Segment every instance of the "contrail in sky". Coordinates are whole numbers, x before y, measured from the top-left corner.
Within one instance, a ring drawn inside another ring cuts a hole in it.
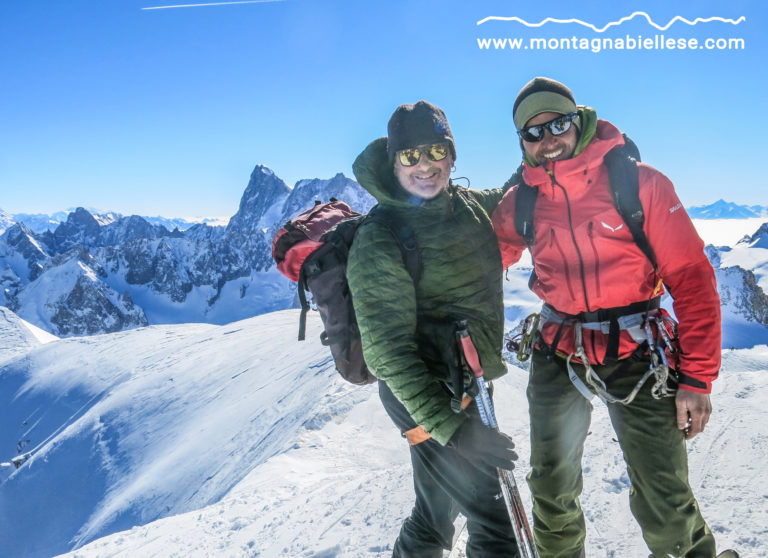
[[[143,10],[151,10],[175,8],[185,8],[192,7],[213,6],[230,5],[241,4],[247,4],[271,2],[281,2],[284,0],[242,0],[238,1],[219,2],[211,3],[203,3],[193,4],[173,5],[149,7],[140,8]]]

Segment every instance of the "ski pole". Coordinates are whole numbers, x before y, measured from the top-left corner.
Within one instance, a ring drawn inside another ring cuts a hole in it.
[[[539,556],[527,517],[514,476],[511,471],[497,468],[497,472],[502,492],[511,521],[515,538],[522,558],[539,558]],[[466,321],[462,320],[457,323],[456,337],[466,362],[475,377],[478,392],[475,398],[482,422],[487,426],[497,431],[499,430],[492,402],[484,378],[483,372],[476,349],[469,335]]]

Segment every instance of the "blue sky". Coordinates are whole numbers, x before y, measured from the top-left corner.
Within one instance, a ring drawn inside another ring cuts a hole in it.
[[[580,104],[590,105],[636,140],[645,160],[669,175],[687,206],[723,199],[741,203],[768,204],[765,171],[757,166],[768,151],[768,134],[761,130],[768,93],[766,30],[768,7],[759,0],[710,1],[706,0],[551,2],[424,0],[390,0],[386,2],[295,0],[151,10],[141,8],[195,3],[199,0],[3,0],[0,10],[0,208],[9,212],[50,212],[80,205],[131,214],[178,216],[233,215],[255,164],[266,164],[290,185],[303,178],[328,178],[340,171],[351,177],[351,162],[371,139],[386,134],[386,122],[396,105],[424,98],[444,108],[455,134],[458,156],[455,176],[469,176],[473,187],[500,186],[521,161],[510,107],[520,87],[535,75],[548,75],[569,84]],[[616,39],[628,36],[671,39],[744,39],[744,49],[736,50],[488,50],[478,48],[478,38]],[[487,16],[516,16],[532,24],[547,18],[578,19],[599,27],[637,11],[644,11],[661,27],[675,17],[747,19],[739,25],[713,21],[692,26],[679,22],[662,32],[640,17],[600,33],[581,25],[549,23],[537,28],[514,22],[476,23]]]

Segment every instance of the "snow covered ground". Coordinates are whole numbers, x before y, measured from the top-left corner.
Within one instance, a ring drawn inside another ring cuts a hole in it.
[[[23,320],[4,306],[0,306],[0,368],[7,362],[25,355],[30,349],[57,339],[54,335],[50,334]]]
[[[27,335],[27,348],[0,361],[0,462],[30,453],[22,468],[0,467],[0,555],[16,558],[47,557],[62,553],[70,558],[143,557],[382,558],[391,555],[391,545],[413,501],[407,448],[378,402],[374,386],[356,387],[345,383],[335,374],[327,349],[318,343],[319,319],[311,313],[306,343],[295,341],[298,312],[291,309],[223,326],[196,324],[148,327],[116,334],[42,342]],[[762,428],[768,421],[768,345],[724,352],[724,367],[713,393],[714,414],[706,432],[690,443],[691,481],[705,515],[723,547],[735,546],[748,558],[768,555],[768,492],[763,481],[768,474],[768,438]],[[648,554],[627,507],[628,481],[604,408],[597,404],[585,456],[584,506],[588,523],[588,557],[642,557]],[[529,493],[522,480],[529,452],[524,370],[510,366],[510,373],[497,383],[497,404],[501,427],[517,440],[520,456],[518,479],[527,505]],[[0,339],[24,334],[25,325],[10,317],[0,323]]]
[[[46,334],[0,306],[0,557],[33,558],[61,555],[71,558],[143,557],[381,558],[390,556],[392,543],[413,502],[407,446],[380,407],[374,386],[358,387],[343,382],[333,369],[329,353],[317,340],[321,328],[316,313],[309,316],[307,342],[297,343],[298,310],[281,311],[225,325],[189,324],[154,326],[108,335],[63,339]],[[713,392],[714,415],[705,433],[689,443],[691,481],[702,508],[722,548],[737,547],[746,558],[768,556],[768,492],[763,481],[768,475],[768,438],[762,430],[768,419],[768,328],[726,313],[728,331],[743,341],[736,350],[724,350],[723,368]],[[604,407],[597,404],[584,458],[585,486],[582,502],[588,522],[587,556],[594,557],[644,557],[648,553],[628,509],[628,477]],[[758,284],[768,291],[768,248],[737,241],[759,229],[762,219],[694,221],[705,242],[719,247],[720,267],[738,266],[753,270]],[[497,408],[502,428],[516,439],[521,457],[517,479],[528,508],[528,491],[523,480],[529,452],[525,370],[510,365],[510,373],[497,383]],[[541,305],[527,287],[531,259],[526,255],[509,273],[504,290],[508,328]]]

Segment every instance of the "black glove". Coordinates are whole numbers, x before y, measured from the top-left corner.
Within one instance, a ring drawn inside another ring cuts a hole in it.
[[[477,417],[470,417],[463,422],[447,443],[448,446],[454,448],[458,453],[471,462],[484,465],[491,468],[499,468],[509,470],[514,469],[514,460],[518,459],[518,455],[513,450],[515,444],[509,436],[485,425]]]

